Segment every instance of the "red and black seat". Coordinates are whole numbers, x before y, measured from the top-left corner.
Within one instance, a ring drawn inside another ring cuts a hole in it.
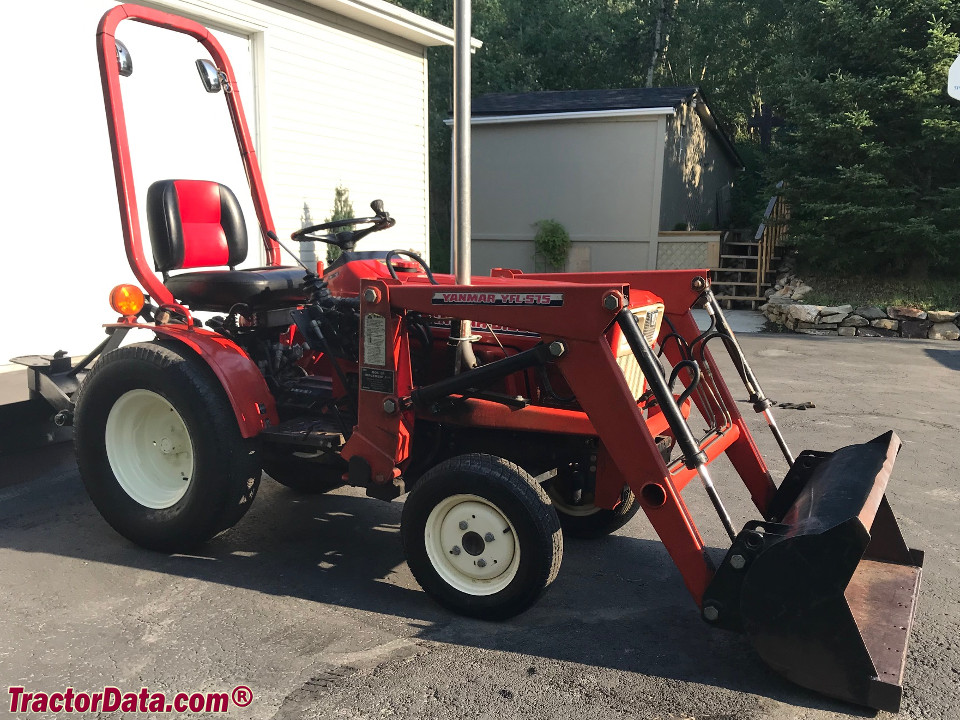
[[[305,272],[301,267],[268,267],[237,270],[236,266],[246,259],[248,248],[247,234],[242,212],[235,194],[224,185],[209,181],[185,180],[164,180],[151,184],[147,196],[147,217],[156,270],[163,273],[165,285],[176,299],[192,309],[226,311],[238,304],[245,304],[251,311],[298,305],[307,300],[303,287]],[[172,270],[225,266],[229,270],[207,270],[168,275]]]

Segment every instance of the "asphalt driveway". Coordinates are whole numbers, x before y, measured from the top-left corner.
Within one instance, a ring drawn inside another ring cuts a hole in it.
[[[369,500],[352,488],[317,497],[301,497],[266,479],[251,512],[237,527],[218,537],[197,556],[166,556],[140,550],[114,533],[100,518],[84,493],[68,445],[0,459],[0,689],[15,685],[50,693],[68,687],[92,691],[108,686],[166,692],[230,691],[239,684],[251,688],[253,702],[228,714],[237,718],[691,718],[699,720],[814,720],[873,715],[856,707],[836,703],[790,684],[759,662],[745,638],[709,628],[700,620],[675,568],[642,513],[614,536],[595,541],[567,541],[563,566],[556,584],[532,610],[506,623],[493,624],[459,618],[435,606],[418,587],[405,565],[398,532],[401,504]],[[960,347],[955,343],[749,334],[740,339],[770,397],[784,402],[813,401],[815,410],[782,410],[777,418],[795,448],[833,449],[895,429],[905,442],[887,494],[909,544],[927,550],[924,583],[908,658],[902,719],[960,719],[960,557],[958,553],[960,389]],[[683,494],[709,545],[723,548],[726,538],[699,486],[692,483]],[[751,516],[746,495],[728,463],[716,465],[715,480],[737,523]],[[761,420],[750,412],[758,444],[779,478],[787,470]],[[3,696],[0,711],[9,710],[9,696]]]

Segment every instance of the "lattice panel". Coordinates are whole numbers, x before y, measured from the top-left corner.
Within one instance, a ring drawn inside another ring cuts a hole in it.
[[[657,269],[685,269],[709,267],[708,242],[665,242],[661,240],[658,245],[657,252]]]

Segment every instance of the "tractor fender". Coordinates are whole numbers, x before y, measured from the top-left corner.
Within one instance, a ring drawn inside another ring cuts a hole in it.
[[[200,328],[181,325],[165,325],[159,326],[138,324],[131,327],[153,331],[158,337],[172,340],[185,344],[208,364],[219,380],[234,411],[241,435],[246,438],[258,435],[265,426],[278,424],[279,420],[274,399],[258,367],[240,347],[221,335]],[[131,329],[130,324],[120,323],[105,326]]]

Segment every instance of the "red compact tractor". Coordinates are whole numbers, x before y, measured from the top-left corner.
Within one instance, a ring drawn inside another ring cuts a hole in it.
[[[293,240],[317,240],[338,246],[343,254],[322,274],[280,265],[279,244],[229,61],[215,38],[195,22],[138,6],[124,4],[105,13],[97,37],[126,251],[141,288],[121,285],[110,296],[119,317],[101,346],[75,366],[65,357],[20,359],[31,367],[31,388],[54,404],[59,424],[73,424],[80,474],[94,504],[117,532],[148,549],[185,552],[238,522],[256,498],[262,471],[294,489],[320,491],[346,483],[386,501],[407,493],[400,531],[410,570],[429,596],[458,613],[486,619],[508,618],[532,605],[561,569],[562,535],[598,536],[615,531],[642,509],[670,553],[706,623],[747,634],[766,663],[801,685],[856,703],[896,712],[924,554],[907,548],[884,493],[901,442],[893,432],[834,452],[805,451],[794,459],[773,419],[770,406],[711,291],[708,270],[531,275],[503,268],[465,285],[431,271],[419,256],[405,251],[357,252],[358,240],[395,224],[378,200],[371,216],[308,227],[293,234]],[[236,270],[248,253],[246,228],[235,194],[216,182],[177,179],[156,181],[146,193],[153,269],[144,254],[120,90],[130,57],[113,32],[127,18],[196,37],[213,59],[197,61],[208,91],[223,90],[246,171],[269,266]],[[774,483],[708,347],[712,341],[728,352],[756,411],[763,414],[791,468],[782,483]],[[716,567],[680,494],[694,480],[701,482],[730,538],[729,550]],[[710,463],[725,453],[756,505],[756,518],[735,529],[711,479]],[[690,311],[704,306],[713,324],[701,332]],[[133,330],[146,334],[146,342],[120,345]],[[216,313],[202,323],[193,314]]]

